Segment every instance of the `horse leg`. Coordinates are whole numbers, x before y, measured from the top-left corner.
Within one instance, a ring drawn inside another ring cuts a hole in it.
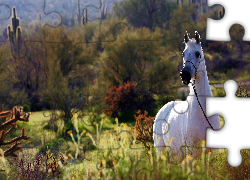
[[[163,136],[164,135],[162,131],[162,127],[163,125],[162,120],[158,120],[154,123],[153,128],[153,135],[154,145],[155,149],[157,147],[159,152],[162,153],[162,152],[165,148],[165,146]]]

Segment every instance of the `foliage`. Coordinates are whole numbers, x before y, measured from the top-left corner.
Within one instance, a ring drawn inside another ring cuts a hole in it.
[[[45,144],[40,147],[38,152],[37,155],[39,154],[46,155],[46,152],[49,151],[55,153],[59,152],[61,147],[64,145],[65,145],[66,141],[62,138],[56,138],[51,141],[53,142],[49,142]],[[66,147],[69,148],[69,146]]]
[[[167,67],[165,66],[169,65],[173,67],[173,63],[164,56],[164,47],[160,46],[160,41],[156,40],[161,38],[161,34],[159,29],[153,32],[146,28],[136,29],[129,32],[126,28],[118,34],[115,42],[103,42],[104,51],[101,55],[103,61],[100,62],[100,67],[101,69],[99,78],[99,82],[103,81],[112,86],[118,86],[118,85],[128,81],[135,81],[139,89],[143,89],[147,91],[151,91],[151,93],[155,93],[159,89],[153,89],[155,84],[166,86],[167,83],[163,85],[164,81],[161,79],[170,78],[174,71],[171,67],[168,72],[165,68],[164,71],[166,73],[161,73],[158,71],[164,70],[159,66]],[[159,77],[156,79],[151,77],[155,75],[156,73]],[[147,40],[142,42],[142,38]],[[162,61],[159,63],[156,61]]]
[[[75,159],[79,158],[78,157],[78,155],[80,151],[79,147],[80,147],[81,140],[82,136],[86,133],[86,135],[88,135],[91,139],[93,141],[93,145],[98,146],[99,141],[100,139],[100,135],[102,127],[103,122],[104,120],[101,121],[100,125],[100,129],[98,129],[98,127],[99,123],[98,125],[96,122],[92,124],[95,125],[96,125],[97,138],[97,142],[96,140],[95,142],[92,136],[87,134],[86,131],[87,130],[83,130],[79,135],[78,119],[78,115],[76,114],[74,114],[74,116],[72,120],[74,124],[74,126],[77,132],[77,133],[76,137],[77,135],[76,141],[73,135],[72,131],[69,131],[66,133],[70,134],[71,137],[76,149],[75,155]],[[85,145],[84,146],[85,148]]]
[[[228,151],[226,148],[223,153],[219,153],[211,157],[209,164],[210,164],[208,168],[209,168],[209,177],[212,179],[228,179],[226,178],[235,179],[247,179],[250,175],[249,171],[250,165],[250,161],[249,163],[250,157],[250,153],[249,149],[242,149],[240,153],[241,153],[242,159],[240,166],[236,167],[232,167],[228,162]]]
[[[155,1],[147,0],[128,0],[124,1],[116,2],[114,4],[113,10],[118,17],[123,19],[127,18],[129,23],[130,23],[135,27],[146,27],[152,29],[156,27],[160,27],[164,26],[164,24],[168,24],[170,19],[171,19],[173,10],[177,7],[175,3],[159,0],[153,0]]]
[[[164,40],[163,38],[163,42],[166,46],[167,51],[174,51],[178,50],[182,52],[184,47],[183,44],[183,36],[185,31],[189,32],[194,34],[195,31],[198,31],[201,36],[204,34],[205,29],[200,29],[199,25],[196,25],[196,22],[192,19],[192,15],[196,12],[194,5],[188,6],[187,4],[183,4],[181,9],[180,7],[174,10],[172,17],[170,21],[170,26],[169,30],[164,32],[165,36]]]
[[[69,43],[65,30],[58,28],[56,30],[52,31],[47,35],[54,39],[58,37],[61,39],[63,43],[59,45],[55,46],[51,45],[48,52],[48,67],[46,83],[45,88],[39,93],[42,99],[47,102],[51,105],[55,105],[60,112],[60,116],[64,122],[64,126],[62,134],[66,138],[66,132],[72,129],[73,125],[70,121],[73,116],[72,114],[77,112],[82,111],[86,104],[86,96],[83,95],[89,93],[86,88],[94,75],[94,73],[88,65],[90,60],[85,56],[89,55],[83,53],[80,46],[76,46],[75,48],[72,48],[74,42],[70,41]],[[64,34],[63,37],[59,37],[60,32]]]
[[[105,103],[109,105],[110,107],[104,110],[107,116],[116,117],[117,117],[119,112],[126,112],[130,110],[136,110],[140,109],[145,110],[152,110],[153,104],[155,100],[153,98],[150,94],[144,91],[139,91],[135,85],[135,83],[133,82],[127,81],[129,82],[122,84],[124,85],[119,85],[119,87],[111,87],[109,90],[109,94],[105,99]]]
[[[46,158],[45,163],[42,163],[42,156],[40,155],[36,157],[35,163],[29,163],[28,161],[27,165],[25,165],[25,161],[22,158],[19,163],[17,160],[14,162],[16,165],[21,171],[18,176],[18,178],[23,178],[39,180],[47,178],[53,178],[53,180],[56,176],[57,178],[62,177],[62,166],[68,163],[69,162],[65,162],[64,158],[61,154],[57,164],[56,159],[54,156],[46,154]],[[52,159],[54,160],[51,162],[49,162],[51,158]],[[33,168],[32,166],[31,164],[33,164]],[[60,167],[59,165],[60,163]],[[44,170],[45,168],[45,172]]]
[[[23,107],[23,111],[26,112],[30,112],[30,106],[28,104],[24,104]]]
[[[248,92],[245,88],[244,91],[242,86],[239,86],[238,91],[236,93],[236,97],[250,97],[250,92]]]
[[[229,51],[228,45],[226,43],[217,41],[213,41],[215,42],[208,43],[208,46],[206,50],[209,51],[211,51],[219,53],[228,53]]]
[[[148,112],[146,111],[145,110],[143,115],[140,110],[137,111],[137,117],[135,114],[134,116],[136,120],[136,122],[135,127],[131,127],[136,130],[136,135],[137,133],[136,139],[137,141],[142,142],[147,151],[149,150],[153,143],[153,126],[155,117],[148,116]]]
[[[213,88],[212,91],[213,96],[216,97],[225,97],[226,95],[224,88]]]

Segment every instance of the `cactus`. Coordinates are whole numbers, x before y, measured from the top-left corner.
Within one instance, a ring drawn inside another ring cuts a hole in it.
[[[12,140],[8,141],[6,141],[6,137],[12,132],[18,129],[17,125],[17,121],[21,121],[28,122],[30,114],[27,113],[25,114],[21,117],[22,108],[19,109],[19,110],[15,107],[14,107],[12,112],[9,110],[0,112],[0,118],[6,118],[6,121],[1,124],[0,127],[0,147],[10,144],[14,143],[11,147],[5,150],[3,154],[0,154],[0,158],[2,156],[6,157],[10,156],[14,157],[18,157],[19,156],[15,153],[23,147],[18,147],[19,144],[21,144],[20,140],[27,140],[31,137],[25,136],[25,128],[22,128],[21,131],[21,136],[13,138]]]
[[[16,33],[17,27],[18,27],[20,22],[20,18],[17,18],[16,8],[14,5],[13,10],[13,15],[11,23],[12,21],[12,29],[14,32],[15,35]]]
[[[37,19],[37,20],[40,25],[41,21],[41,13],[39,13]]]
[[[12,46],[15,53],[19,53],[20,45],[22,37],[22,31],[20,25],[20,18],[17,17],[16,7],[14,5],[13,8],[13,14],[11,22],[11,26],[9,25],[7,26],[8,36],[10,42]]]
[[[106,19],[107,17],[107,7],[104,3],[104,0],[102,0],[100,11],[100,15],[102,20]]]
[[[84,10],[82,17],[82,22],[83,26],[85,23],[86,25],[88,21],[87,16],[87,8],[85,9]]]
[[[80,12],[80,7],[79,0],[77,0],[77,6],[78,12],[77,10],[78,23],[80,24],[81,23]]]
[[[71,25],[71,27],[73,27],[75,23],[74,19],[74,15],[72,11]]]

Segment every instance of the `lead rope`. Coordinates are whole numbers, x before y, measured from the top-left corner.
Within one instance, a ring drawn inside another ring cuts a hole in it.
[[[198,97],[195,86],[195,81],[197,73],[197,69],[195,67],[195,78],[193,83],[192,84],[195,94],[196,97],[199,105],[201,109],[206,120],[212,129],[214,130],[214,129],[210,123],[204,111],[198,98]],[[192,63],[193,67],[194,66],[192,62],[188,61],[191,63]],[[200,65],[200,62],[199,63]]]

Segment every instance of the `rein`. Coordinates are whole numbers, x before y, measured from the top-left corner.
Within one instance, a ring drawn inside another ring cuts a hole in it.
[[[195,75],[194,82],[192,84],[195,94],[196,97],[199,105],[201,109],[206,120],[212,129],[214,130],[214,129],[210,123],[204,111],[198,98],[198,97],[195,86],[195,81],[197,73],[197,69],[191,61],[187,61],[185,62],[189,62],[194,66],[195,70]],[[199,63],[200,65],[200,62]]]

